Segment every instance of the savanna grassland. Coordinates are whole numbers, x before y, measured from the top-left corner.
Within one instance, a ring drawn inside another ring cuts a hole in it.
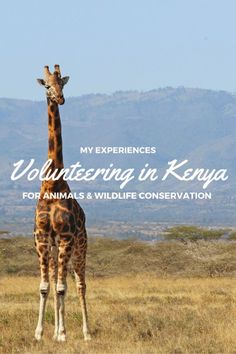
[[[84,343],[82,333],[82,319],[72,274],[69,275],[66,302],[67,343],[57,343],[52,340],[54,319],[52,293],[49,298],[46,315],[44,338],[39,344],[33,339],[38,314],[39,282],[37,257],[34,250],[33,239],[22,238],[0,239],[0,352],[5,354],[12,353],[94,353],[176,353],[236,353],[236,289],[235,285],[236,263],[236,241],[212,241],[170,240],[150,244],[133,240],[116,240],[97,238],[90,238],[87,262],[87,298],[92,338],[92,342]]]

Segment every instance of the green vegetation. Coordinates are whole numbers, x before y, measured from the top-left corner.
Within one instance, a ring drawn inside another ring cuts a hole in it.
[[[234,231],[230,233],[229,236],[229,240],[236,240],[236,231]]]
[[[180,226],[172,227],[167,229],[166,233],[163,235],[168,239],[172,239],[182,241],[187,241],[187,240],[191,241],[206,240],[204,241],[213,240],[217,240],[219,239],[223,236],[229,233],[229,229],[208,229],[200,227],[194,226],[190,226],[182,225]]]
[[[236,273],[236,243],[233,241],[224,242],[199,240],[198,242],[190,242],[166,241],[154,243],[148,243],[132,240],[114,240],[106,238],[89,238],[88,254],[87,259],[87,275],[92,278],[122,275],[128,276],[139,274],[140,272],[152,274],[161,277],[165,276],[178,277],[202,277],[231,276]],[[20,238],[0,239],[0,275],[11,274],[34,276],[39,274],[37,256],[35,251],[33,239],[18,237]]]
[[[0,230],[0,235],[5,235],[6,233],[6,235],[10,233],[9,231],[5,230]]]

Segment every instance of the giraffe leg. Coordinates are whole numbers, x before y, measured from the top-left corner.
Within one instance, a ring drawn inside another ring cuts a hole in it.
[[[43,332],[43,327],[46,304],[46,303],[50,288],[49,281],[48,269],[49,259],[49,248],[48,244],[44,239],[42,242],[36,238],[36,244],[37,252],[39,257],[40,267],[41,278],[40,287],[40,297],[39,312],[38,323],[35,332],[35,337],[37,340],[41,340]]]
[[[54,304],[55,322],[55,326],[53,339],[55,339],[56,340],[58,336],[59,318],[59,304],[57,292],[57,284],[58,266],[57,262],[58,252],[57,247],[58,246],[55,245],[51,246],[51,250],[49,264],[49,269],[51,281],[53,283],[54,299]]]
[[[86,303],[85,295],[86,291],[85,274],[86,248],[87,250],[87,238],[86,231],[84,231],[84,235],[80,236],[80,238],[76,241],[75,246],[72,262],[73,262],[74,271],[75,275],[76,285],[79,297],[81,307],[83,323],[83,331],[84,339],[87,340],[91,340],[91,337],[88,325],[88,319]]]
[[[59,243],[58,262],[58,277],[56,290],[57,294],[58,304],[58,311],[59,315],[58,319],[58,330],[57,341],[66,341],[66,333],[64,317],[65,313],[65,305],[64,303],[67,287],[66,279],[67,275],[67,271],[68,263],[70,259],[72,253],[73,237],[69,235],[67,238],[61,239]]]

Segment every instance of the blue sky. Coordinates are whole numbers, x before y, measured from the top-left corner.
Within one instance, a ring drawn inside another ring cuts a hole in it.
[[[168,86],[181,86],[207,88],[221,90],[236,91],[236,0],[109,0],[27,1],[23,0],[19,1],[5,0],[1,5],[0,40],[1,73],[0,97],[24,98],[41,100],[45,98],[42,89],[35,81],[36,77],[41,77],[43,66],[49,64],[60,63],[63,75],[70,75],[70,80],[65,90],[65,96],[76,96],[89,93],[109,93],[119,90],[148,90]]]

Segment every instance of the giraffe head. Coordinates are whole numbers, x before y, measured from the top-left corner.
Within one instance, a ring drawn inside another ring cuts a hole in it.
[[[55,70],[53,74],[49,71],[49,67],[47,66],[44,67],[44,73],[45,79],[37,79],[38,83],[46,88],[46,92],[47,98],[51,101],[61,105],[63,105],[65,101],[63,94],[63,89],[64,85],[68,82],[69,78],[69,76],[61,77],[60,67],[57,64],[54,66]]]

